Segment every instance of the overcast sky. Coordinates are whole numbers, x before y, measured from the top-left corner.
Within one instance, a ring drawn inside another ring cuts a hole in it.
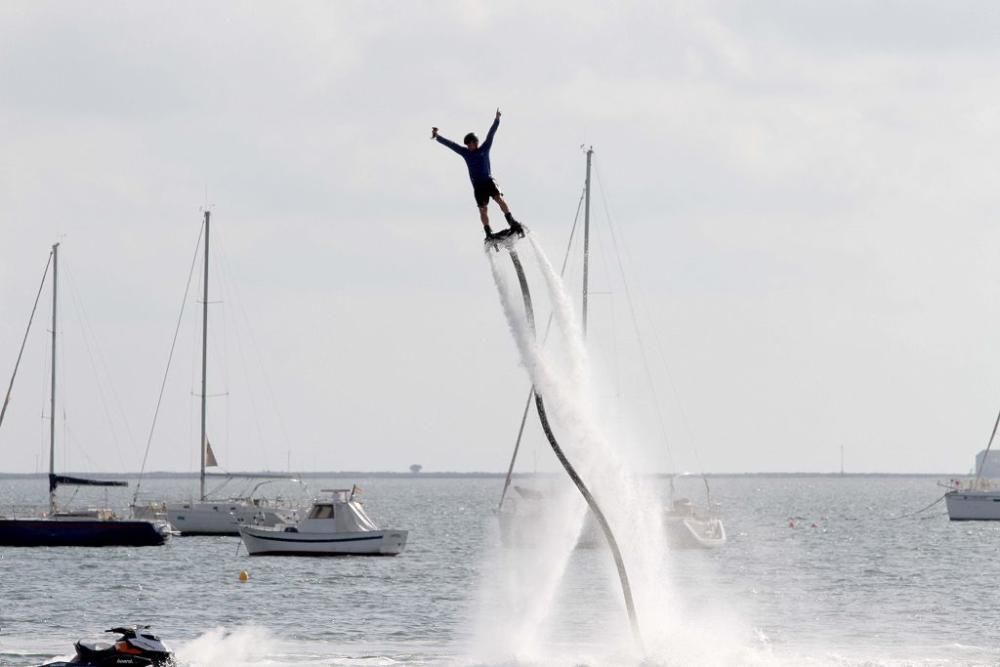
[[[583,143],[595,147],[592,355],[602,372],[602,395],[623,405],[656,468],[716,471],[838,471],[842,445],[848,472],[964,472],[984,445],[1000,402],[1000,230],[996,224],[1000,106],[1000,6],[984,2],[428,3],[15,2],[0,5],[0,363],[6,386],[51,243],[60,241],[60,468],[129,472],[140,465],[205,206],[212,210],[210,439],[227,469],[386,470],[502,470],[506,467],[527,387],[479,244],[481,233],[464,164],[428,138],[432,124],[452,139],[487,129],[498,106],[504,113],[492,154],[493,170],[518,218],[535,230],[555,261],[561,258],[584,180]],[[46,290],[0,437],[0,470],[22,472],[47,468],[45,406],[49,296]],[[198,308],[195,277],[147,468],[196,470]],[[637,359],[619,258],[632,290],[666,433],[665,443]],[[520,470],[555,468],[543,441],[532,431]],[[610,243],[609,220],[618,235],[619,255]]]

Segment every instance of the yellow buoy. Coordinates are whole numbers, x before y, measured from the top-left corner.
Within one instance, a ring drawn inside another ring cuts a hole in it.
[[[249,575],[248,571],[244,569],[240,571],[239,576],[239,581],[244,583],[248,581],[249,579]]]

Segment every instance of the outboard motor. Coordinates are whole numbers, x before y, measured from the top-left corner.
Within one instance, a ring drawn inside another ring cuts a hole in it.
[[[172,654],[156,635],[149,632],[149,625],[143,626],[115,627],[105,631],[121,635],[112,643],[79,640],[75,644],[76,654],[70,662],[63,661],[48,663],[41,667],[102,667],[125,666],[144,667],[148,666],[159,667],[171,667],[175,665]]]

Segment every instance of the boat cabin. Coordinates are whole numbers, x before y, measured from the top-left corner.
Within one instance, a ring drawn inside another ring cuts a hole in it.
[[[350,489],[323,489],[322,492],[332,494],[332,498],[324,498],[315,500],[306,518],[297,525],[294,532],[324,531],[349,532],[359,532],[379,530],[373,521],[369,518],[361,504],[354,499],[356,488]]]

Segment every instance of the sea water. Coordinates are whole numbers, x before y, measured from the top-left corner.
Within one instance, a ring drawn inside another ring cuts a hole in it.
[[[313,490],[359,484],[367,511],[380,526],[410,530],[406,552],[395,558],[249,558],[236,537],[175,537],[162,547],[85,549],[0,547],[0,665],[32,665],[71,651],[73,641],[121,623],[150,623],[187,665],[484,665],[475,645],[483,622],[479,597],[496,555],[503,553],[493,512],[503,479],[414,477],[308,481]],[[711,478],[712,498],[720,501],[730,541],[719,550],[662,551],[673,613],[662,628],[644,627],[645,641],[658,649],[643,665],[1000,665],[1000,611],[993,594],[1000,564],[1000,524],[948,522],[942,503],[917,516],[902,516],[934,501],[943,492],[931,477],[849,476],[724,476]],[[628,629],[616,577],[605,548],[572,551],[537,640],[543,648],[515,664],[575,665],[640,664],[627,649]],[[43,504],[47,484],[40,478],[0,479],[0,515],[13,505]],[[144,481],[144,493],[169,500],[188,498],[197,485],[192,479],[157,479]],[[127,490],[81,490],[120,508],[129,502]],[[517,641],[498,632],[493,642]],[[242,569],[249,570],[249,582],[238,581]],[[698,486],[681,491],[697,499]],[[667,646],[657,645],[658,636],[672,638]],[[651,480],[666,493],[666,479]]]

